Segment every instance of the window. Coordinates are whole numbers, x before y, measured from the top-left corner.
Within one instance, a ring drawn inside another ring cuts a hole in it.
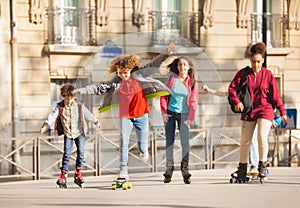
[[[47,8],[47,36],[46,34],[47,39],[46,41],[50,44],[75,45],[96,45],[96,40],[95,36],[96,32],[95,27],[95,9],[89,8],[88,1],[80,0],[55,0],[52,4],[53,6]]]
[[[184,46],[193,46],[192,42],[193,44],[199,45],[200,36],[198,28],[199,26],[198,22],[199,20],[197,13],[189,12],[188,9],[185,11],[183,11],[185,7],[184,8],[185,1],[177,0],[155,0],[155,9],[149,12],[150,27],[152,28],[152,44],[168,44],[171,42]]]
[[[267,0],[266,4],[267,8],[267,30],[266,34],[267,46],[269,48],[274,47],[281,48],[285,47],[289,47],[289,37],[288,22],[288,18],[286,12],[282,11],[282,7],[283,1],[281,0]],[[262,41],[263,39],[263,0],[254,0],[254,11],[251,17],[251,44]]]

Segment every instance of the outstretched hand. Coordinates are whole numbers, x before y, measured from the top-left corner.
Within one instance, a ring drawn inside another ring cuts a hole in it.
[[[99,121],[96,125],[97,128],[101,128],[101,125]]]
[[[202,85],[202,91],[204,92],[208,92],[208,86],[206,85]]]
[[[76,94],[81,94],[81,91],[79,89],[75,89],[71,92],[74,96]]]
[[[44,123],[39,132],[41,135],[44,134],[44,133],[47,129],[47,124]]]
[[[176,52],[174,51],[173,50],[175,46],[175,43],[171,42],[173,43],[170,43],[167,49],[168,54],[173,54]]]

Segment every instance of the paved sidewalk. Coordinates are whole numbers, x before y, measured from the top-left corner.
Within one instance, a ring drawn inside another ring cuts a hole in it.
[[[152,173],[130,174],[133,188],[129,190],[112,190],[111,185],[115,175],[108,175],[97,177],[85,177],[85,188],[81,189],[75,185],[70,178],[68,189],[57,190],[55,183],[56,179],[36,181],[25,181],[2,183],[0,185],[0,207],[20,207],[25,208],[40,207],[44,208],[63,207],[73,207],[77,208],[86,207],[90,208],[97,207],[140,207],[151,208],[155,207],[170,208],[180,208],[184,207],[191,208],[199,207],[204,208],[269,208],[295,208],[300,206],[300,168],[293,168],[284,167],[280,168],[270,168],[270,175],[269,180],[265,183],[260,185],[259,181],[253,181],[246,184],[229,184],[230,174],[235,169],[199,170],[192,170],[192,184],[188,185],[184,184],[179,171],[175,172],[171,184],[163,184],[162,179],[162,173]]]

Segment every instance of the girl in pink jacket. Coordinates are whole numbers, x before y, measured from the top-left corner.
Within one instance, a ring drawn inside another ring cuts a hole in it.
[[[165,124],[166,144],[166,170],[164,174],[164,183],[170,183],[174,168],[173,151],[175,136],[176,122],[179,130],[182,149],[181,171],[183,177],[184,183],[189,184],[191,175],[188,170],[189,155],[190,147],[189,143],[190,133],[189,128],[195,117],[198,101],[198,88],[194,66],[192,62],[186,57],[175,58],[175,60],[167,66],[170,70],[170,75],[166,82],[166,86],[172,91],[171,95],[160,97],[160,103],[163,120]]]

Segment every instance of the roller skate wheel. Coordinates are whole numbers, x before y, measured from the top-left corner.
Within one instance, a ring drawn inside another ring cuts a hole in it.
[[[230,181],[230,183],[238,183],[238,182],[237,178],[231,178]]]
[[[127,187],[128,185],[128,189],[131,189],[132,188],[132,184],[130,183],[128,183]]]
[[[128,188],[128,185],[125,183],[122,184],[122,189],[125,190],[129,189]]]
[[[59,189],[66,189],[67,187],[67,185],[57,185],[56,188]]]
[[[112,190],[116,190],[117,188],[116,184],[112,184]]]

